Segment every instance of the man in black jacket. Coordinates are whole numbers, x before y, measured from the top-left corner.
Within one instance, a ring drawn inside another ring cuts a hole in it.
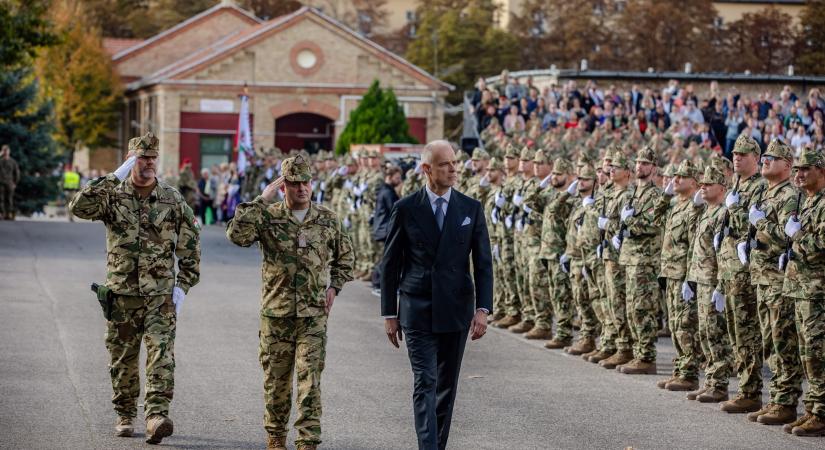
[[[457,179],[458,162],[452,146],[447,141],[435,141],[428,144],[422,154],[422,168],[427,178],[425,186],[417,192],[398,201],[392,209],[381,268],[381,313],[385,320],[385,331],[392,344],[397,348],[404,332],[414,378],[414,417],[419,449],[440,450],[446,447],[462,358],[469,331],[475,341],[486,333],[487,316],[492,310],[493,284],[492,259],[484,211],[480,202],[452,189]]]
[[[388,235],[390,214],[393,207],[399,199],[396,189],[402,182],[402,170],[397,166],[391,166],[384,171],[384,183],[378,190],[372,225],[372,238],[383,245]],[[373,271],[373,294],[380,297],[380,260]]]

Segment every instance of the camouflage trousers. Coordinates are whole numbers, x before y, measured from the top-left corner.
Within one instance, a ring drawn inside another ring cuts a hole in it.
[[[736,368],[738,373],[740,394],[750,398],[761,396],[762,382],[762,338],[757,310],[757,302],[755,288],[750,284],[748,275],[740,275],[734,280],[721,280],[721,284],[726,300],[726,313],[727,329],[734,352]]]
[[[675,279],[666,279],[666,294],[668,318],[668,323],[676,353],[674,363],[673,376],[678,376],[687,379],[698,379],[700,343],[697,338],[698,326],[698,310],[696,301],[684,301],[681,292],[683,281]]]
[[[14,197],[15,187],[10,183],[4,182],[0,182],[0,219],[15,214]]]
[[[825,301],[821,299],[805,299],[795,298],[795,315],[800,344],[799,349],[800,357],[809,386],[808,392],[803,400],[806,409],[821,418],[825,419]]]
[[[595,339],[598,332],[599,322],[596,316],[593,306],[594,301],[589,292],[588,279],[592,276],[586,271],[584,263],[581,259],[572,259],[570,263],[570,272],[572,297],[581,322],[579,333],[579,338],[586,338]]]
[[[176,328],[176,317],[171,295],[145,297],[116,295],[111,320],[107,324],[105,343],[110,356],[109,368],[113,391],[112,403],[118,416],[135,418],[137,414],[137,400],[140,393],[139,360],[141,341],[145,342],[147,356],[146,365],[146,384],[144,404],[145,417],[158,414],[168,416],[174,389],[174,344]]]
[[[556,321],[556,330],[553,337],[562,340],[568,340],[572,338],[573,332],[572,322],[574,317],[574,302],[570,282],[570,278],[568,274],[563,272],[558,258],[555,254],[548,263],[551,302]]]
[[[516,273],[516,288],[519,295],[521,308],[520,312],[523,321],[535,321],[535,312],[532,299],[531,298],[529,276],[529,261],[531,256],[525,242],[526,239],[522,233],[516,232],[514,241],[515,259],[516,265],[515,269]]]
[[[592,300],[592,304],[595,315],[601,326],[601,330],[599,338],[599,350],[613,354],[616,350],[616,330],[611,318],[609,311],[604,264],[599,261],[591,265],[586,265],[589,275],[587,279],[588,295]]]
[[[801,387],[803,371],[799,356],[799,345],[796,326],[794,319],[794,300],[782,295],[782,285],[781,281],[773,285],[756,285],[757,305],[763,345],[763,359],[768,361],[772,376],[769,382],[769,392],[770,402],[778,404],[796,407],[798,400],[802,393]]]
[[[324,368],[326,340],[327,316],[303,317],[266,317],[262,316],[259,335],[260,340],[259,357],[264,373],[264,400],[265,404],[264,427],[271,436],[286,436],[290,410],[294,370],[297,380],[297,394],[295,400],[297,411],[297,417],[294,425],[297,432],[296,444],[319,444],[321,440],[321,374]]]
[[[633,340],[634,357],[645,362],[656,362],[656,346],[658,325],[656,317],[659,307],[659,297],[660,291],[657,276],[657,271],[654,266],[642,265],[629,265],[625,267],[626,277],[626,293],[627,315],[630,330]]]
[[[616,262],[608,260],[604,262],[608,302],[608,313],[616,331],[616,336],[615,343],[618,351],[631,351],[631,336],[627,320],[626,299],[626,287],[625,268]]]
[[[510,316],[519,316],[521,313],[521,300],[519,296],[516,271],[515,247],[511,234],[500,241],[500,247],[501,261],[503,269],[503,288],[506,289],[505,298],[505,313]]]
[[[533,303],[534,319],[535,326],[540,329],[550,330],[552,326],[552,320],[553,310],[551,305],[550,292],[550,281],[546,264],[546,260],[539,258],[536,254],[538,249],[534,249],[535,251],[534,255],[529,258],[529,265],[528,269],[529,277],[530,297]]]
[[[495,285],[493,303],[493,313],[506,313],[506,285],[504,281],[506,273],[504,265],[501,258],[501,250],[500,245],[496,242],[491,242],[491,248],[493,251],[493,268]]]
[[[701,347],[707,361],[705,372],[705,387],[727,390],[732,370],[732,353],[724,314],[717,311],[712,296],[714,285],[698,283],[694,299],[697,304],[699,334],[701,341]]]
[[[359,222],[358,235],[356,236],[357,242],[360,252],[356,254],[356,269],[359,271],[364,271],[371,272],[374,265],[374,260],[373,247],[374,242],[371,235],[371,228],[367,220],[362,213],[363,207],[359,212]]]

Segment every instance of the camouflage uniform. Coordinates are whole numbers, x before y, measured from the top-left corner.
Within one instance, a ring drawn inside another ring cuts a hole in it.
[[[284,202],[267,203],[261,196],[252,201],[240,204],[234,217],[227,227],[227,239],[240,246],[247,247],[258,241],[263,256],[260,343],[259,357],[264,373],[264,393],[265,403],[264,426],[270,436],[283,437],[287,434],[294,371],[297,375],[297,396],[298,414],[295,424],[297,431],[296,444],[319,444],[321,440],[321,403],[320,380],[324,368],[327,316],[325,308],[326,290],[333,287],[339,293],[344,283],[352,279],[353,257],[351,240],[333,211],[321,205],[311,204],[302,223],[298,220]],[[310,167],[301,155],[283,161],[282,172],[288,182],[310,181]]]
[[[13,218],[15,212],[14,201],[14,194],[16,187],[19,183],[20,179],[20,172],[18,164],[13,158],[9,157],[8,159],[0,157],[0,219],[9,219]]]
[[[521,302],[521,318],[527,328],[531,328],[535,321],[535,310],[530,290],[529,267],[529,261],[532,256],[528,245],[529,237],[526,231],[528,211],[525,207],[524,199],[533,197],[538,188],[538,182],[535,177],[525,178],[523,174],[520,178],[521,182],[518,189],[512,198],[515,205],[517,197],[522,197],[521,202],[513,211],[512,219],[514,224],[513,228],[514,238],[514,251],[516,266],[516,284]],[[526,148],[521,152],[520,160],[533,162],[535,155],[532,149]]]
[[[498,281],[504,280],[506,275],[505,268],[501,258],[501,237],[504,232],[504,225],[499,208],[496,207],[496,199],[503,198],[503,183],[498,185],[491,185],[487,190],[486,202],[484,204],[486,217],[490,219],[488,223],[491,248],[493,259],[494,279]],[[494,289],[494,305],[493,309],[494,313],[492,320],[498,320],[504,317],[506,297],[505,293],[506,289]],[[503,166],[499,159],[493,158],[490,163],[488,168],[488,172],[493,170],[502,171],[502,179],[503,177]]]
[[[606,211],[606,204],[612,194],[612,183],[608,182],[595,194],[595,203],[589,207],[584,208],[583,222],[579,232],[577,240],[583,262],[589,276],[587,280],[588,294],[595,314],[601,326],[598,349],[604,355],[611,355],[616,352],[616,331],[609,311],[604,262],[597,253],[596,248],[603,245],[601,238],[601,231],[598,226],[598,219],[602,211]]]
[[[500,254],[505,273],[502,281],[506,291],[505,314],[509,316],[504,319],[509,321],[509,317],[520,319],[522,301],[518,287],[517,281],[513,219],[516,207],[511,200],[521,184],[521,178],[517,173],[506,178],[502,191],[503,195],[500,200],[499,212],[503,226],[500,238]],[[508,146],[505,158],[509,159],[518,158],[518,154],[513,146]]]
[[[568,220],[568,228],[565,253],[570,257],[570,270],[569,275],[572,280],[571,284],[573,299],[581,321],[579,332],[579,343],[574,354],[589,352],[594,345],[600,322],[596,309],[601,307],[598,303],[600,295],[597,286],[590,280],[594,276],[592,267],[595,256],[595,248],[598,244],[598,233],[589,233],[585,226],[585,219],[589,211],[595,211],[592,194],[584,199],[580,194],[576,199],[576,204],[572,211]],[[592,166],[586,164],[578,170],[577,180],[591,180],[595,181],[596,173]],[[588,239],[595,236],[596,240]],[[580,349],[586,347],[586,351]]]
[[[179,191],[184,198],[189,207],[193,210],[197,209],[199,199],[197,182],[193,173],[190,165],[187,164],[182,167],[179,174],[177,187]]]
[[[110,374],[114,392],[112,400],[118,416],[136,418],[139,391],[138,360],[142,338],[146,343],[147,356],[146,369],[147,376],[144,412],[146,417],[157,415],[167,416],[174,386],[174,347],[176,316],[172,296],[173,288],[178,287],[186,292],[199,281],[200,244],[198,227],[191,209],[177,190],[159,180],[147,198],[140,198],[130,178],[121,182],[113,173],[91,181],[77,194],[69,205],[69,211],[76,216],[88,220],[101,220],[107,228],[107,287],[116,295],[111,319],[107,324],[106,345],[110,355]],[[128,148],[138,156],[157,156],[158,139],[150,133],[145,136],[131,139]],[[174,269],[175,258],[179,260],[177,275]]]

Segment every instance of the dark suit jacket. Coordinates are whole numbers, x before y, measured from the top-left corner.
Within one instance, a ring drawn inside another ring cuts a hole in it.
[[[399,198],[394,188],[384,182],[377,194],[376,204],[374,212],[372,236],[375,241],[384,241],[387,236],[389,228],[390,215],[393,205],[397,202]]]
[[[483,207],[479,202],[453,189],[445,216],[443,230],[439,232],[427,191],[423,188],[397,202],[392,210],[389,229],[381,265],[381,316],[398,315],[402,327],[436,333],[456,332],[468,329],[476,308],[485,308],[492,312],[493,280],[491,252]],[[473,273],[469,272],[472,257]],[[470,223],[462,226],[468,218]]]

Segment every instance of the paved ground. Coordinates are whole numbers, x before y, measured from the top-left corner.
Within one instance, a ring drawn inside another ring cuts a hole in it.
[[[752,424],[743,417],[720,413],[715,406],[686,401],[681,394],[657,390],[654,384],[659,377],[622,375],[556,352],[508,333],[495,330],[481,341],[468,344],[450,443],[452,449],[622,449],[628,446],[638,449],[673,448],[686,449],[825,448],[825,439],[791,437],[778,428]],[[103,344],[104,321],[87,285],[105,276],[104,229],[99,223],[0,222],[0,448],[21,449],[36,448],[101,449],[147,447],[141,438],[113,438],[106,350]],[[257,312],[260,284],[260,257],[257,250],[234,247],[225,240],[221,229],[213,226],[203,233],[202,282],[190,292],[180,316],[177,343],[177,387],[171,411],[177,433],[163,442],[165,446],[190,449],[263,447],[261,373],[257,361]],[[405,351],[392,349],[384,336],[376,300],[362,283],[348,284],[336,303],[330,323],[330,341],[323,385],[325,449],[407,449],[416,447],[411,414],[411,379]],[[660,344],[660,376],[669,373],[672,348],[668,339]]]

